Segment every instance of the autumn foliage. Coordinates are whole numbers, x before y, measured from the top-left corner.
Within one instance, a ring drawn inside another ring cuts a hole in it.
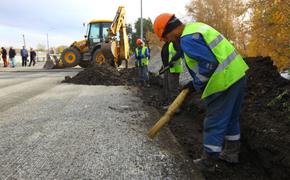
[[[239,51],[245,56],[271,56],[278,68],[282,69],[290,66],[289,54],[290,46],[290,32],[289,28],[290,20],[290,3],[286,0],[247,0],[249,1],[241,0],[191,0],[189,4],[186,6],[187,12],[193,19],[195,21],[203,22],[210,25],[219,31],[232,42],[233,42]]]
[[[276,66],[280,69],[286,68],[287,66],[290,67],[290,31],[289,27],[290,23],[290,5],[289,1],[285,0],[251,0],[250,4],[253,10],[252,12],[251,25],[251,38],[249,42],[249,46],[248,53],[251,56],[261,55],[264,56],[271,56],[275,62]]]
[[[203,22],[210,25],[218,30],[230,40],[234,41],[235,39],[236,33],[234,29],[234,24],[236,17],[237,17],[242,13],[244,4],[237,0],[192,0],[190,4],[186,6],[189,15],[193,17],[196,21]]]

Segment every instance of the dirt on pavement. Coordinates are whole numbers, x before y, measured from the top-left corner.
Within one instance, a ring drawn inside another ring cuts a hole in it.
[[[231,164],[220,162],[216,173],[204,173],[205,179],[287,179],[290,175],[290,109],[290,82],[281,77],[270,58],[255,57],[245,59],[250,67],[247,73],[248,80],[247,87],[247,93],[241,115],[241,129],[242,135],[241,140],[242,144],[239,164]],[[169,127],[186,153],[193,159],[200,157],[202,150],[202,143],[203,121],[205,114],[205,110],[202,103],[199,99],[200,94],[191,94],[182,107],[182,113],[175,115],[169,124]],[[138,71],[134,68],[117,71],[109,66],[98,66],[86,69],[74,77],[70,78],[66,78],[65,82],[80,84],[99,85],[136,85],[138,75]],[[151,75],[150,78],[151,84],[151,88],[140,87],[139,95],[146,104],[157,108],[162,114],[166,111],[161,109],[165,100],[161,84],[157,84],[160,80]]]

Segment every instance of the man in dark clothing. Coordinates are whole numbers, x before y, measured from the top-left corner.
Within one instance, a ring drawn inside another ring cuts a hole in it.
[[[32,49],[34,48],[30,48],[30,60],[29,67],[30,67],[32,62],[33,62],[33,66],[34,66],[36,62],[35,63],[36,52]]]
[[[1,47],[2,51],[2,57],[4,65],[4,67],[7,67],[8,66],[7,57],[7,52],[5,48],[3,47]]]
[[[175,99],[179,92],[179,76],[182,71],[183,73],[183,69],[182,65],[180,48],[176,45],[168,42],[163,45],[161,53],[161,57],[163,65],[162,69],[161,70],[165,67],[170,66],[170,69],[165,72],[164,75],[164,84],[165,96],[167,97],[167,101],[165,107],[164,105],[164,109],[167,109],[169,104]]]
[[[26,49],[25,50],[25,46],[23,46],[23,48],[21,50],[22,64],[22,66],[26,66],[27,64],[28,53]]]
[[[14,47],[10,47],[9,54],[9,59],[11,63],[10,63],[12,68],[16,67],[15,66],[15,59],[16,53],[14,49],[12,48]]]

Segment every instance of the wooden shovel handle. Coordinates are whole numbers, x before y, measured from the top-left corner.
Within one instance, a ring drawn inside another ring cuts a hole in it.
[[[189,89],[185,89],[180,92],[180,93],[169,107],[165,114],[161,117],[159,121],[148,131],[148,137],[152,139],[154,138],[161,128],[167,124],[169,122],[176,111],[182,104],[184,100],[188,94],[189,93]]]

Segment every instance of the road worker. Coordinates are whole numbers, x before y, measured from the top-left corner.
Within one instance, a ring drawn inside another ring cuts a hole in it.
[[[139,78],[141,85],[145,86],[149,86],[149,74],[148,70],[149,58],[150,56],[148,48],[146,47],[141,39],[137,39],[136,42],[137,48],[136,46],[135,53],[135,60],[136,58],[135,64],[137,68],[138,66],[139,72]]]
[[[196,167],[203,171],[215,171],[216,163],[218,158],[231,163],[237,163],[238,159],[240,144],[240,132],[239,119],[242,103],[244,98],[246,82],[245,72],[247,71],[248,67],[241,56],[234,47],[225,37],[212,27],[203,23],[196,22],[184,24],[173,14],[163,13],[156,18],[154,24],[154,31],[159,38],[166,42],[173,42],[177,44],[181,47],[184,62],[188,71],[192,77],[192,81],[188,82],[183,88],[189,88],[192,92],[197,91],[202,92],[201,98],[205,104],[207,112],[204,122],[203,148],[204,150],[201,158],[194,160]]]

